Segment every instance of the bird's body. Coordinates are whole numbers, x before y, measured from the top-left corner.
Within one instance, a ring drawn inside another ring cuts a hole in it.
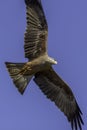
[[[50,65],[57,64],[57,60],[56,62],[53,58],[50,57],[46,54],[43,55],[37,58],[32,60],[32,61],[25,63],[25,64],[21,70],[20,73],[26,75],[32,75],[37,74],[35,73],[42,71],[47,70],[52,66]]]
[[[25,57],[28,58],[28,62],[26,63],[13,63],[7,62],[5,63],[11,77],[15,85],[20,93],[23,94],[28,84],[32,78],[33,77],[34,77],[34,81],[38,86],[41,90],[46,96],[48,98],[55,103],[58,108],[64,113],[68,120],[71,124],[72,130],[78,130],[78,129],[82,130],[82,124],[84,124],[81,115],[83,114],[82,113],[78,104],[71,89],[70,88],[60,77],[54,70],[52,67],[53,64],[57,64],[57,61],[56,61],[52,58],[48,56],[47,47],[48,27],[44,12],[42,7],[41,0],[25,0],[26,8],[26,14],[27,24],[26,31],[24,37],[24,45]]]

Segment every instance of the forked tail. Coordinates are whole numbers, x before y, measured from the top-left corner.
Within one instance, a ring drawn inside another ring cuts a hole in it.
[[[26,63],[17,63],[5,62],[6,66],[11,77],[13,81],[13,82],[17,88],[20,93],[23,94],[29,82],[33,76],[34,75],[24,75],[20,73],[21,70]]]

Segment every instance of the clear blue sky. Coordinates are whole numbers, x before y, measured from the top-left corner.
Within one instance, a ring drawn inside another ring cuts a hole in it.
[[[3,130],[65,130],[71,130],[71,127],[66,118],[63,114],[51,101],[46,98],[33,81],[31,81],[26,90],[23,96],[21,96],[13,84],[11,79],[8,74],[8,73],[4,64],[5,61],[18,62],[24,62],[28,60],[24,58],[24,51],[23,47],[24,43],[24,35],[26,24],[25,11],[26,13],[25,7],[24,0],[0,0],[0,129]],[[48,45],[48,49],[49,55],[53,57],[58,61],[58,65],[54,66],[56,71],[71,87],[71,88],[74,93],[80,107],[83,113],[83,119],[85,123],[82,130],[87,130],[87,0],[42,0],[42,2],[45,12],[48,23],[49,29]]]

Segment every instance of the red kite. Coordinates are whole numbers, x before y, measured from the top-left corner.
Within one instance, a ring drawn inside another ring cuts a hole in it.
[[[52,58],[48,56],[47,47],[48,27],[44,12],[42,7],[41,0],[25,0],[26,8],[27,12],[26,13],[27,25],[25,34],[24,39],[25,45],[24,43],[25,57],[29,59],[30,60],[26,63],[13,63],[7,62],[5,63],[11,77],[15,85],[20,93],[23,94],[26,88],[32,77],[34,77],[34,81],[39,87],[42,91],[47,97],[48,98],[55,103],[58,108],[64,113],[68,120],[71,124],[72,129],[78,130],[78,129],[82,130],[82,124],[84,124],[81,115],[83,114],[82,113],[79,107],[72,91],[69,87],[57,74],[52,67],[52,65],[57,64],[57,61]]]

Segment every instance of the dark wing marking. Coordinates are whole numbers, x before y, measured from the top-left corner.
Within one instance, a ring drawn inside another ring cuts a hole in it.
[[[45,71],[39,72],[36,74],[35,73],[35,77],[34,79],[35,83],[39,86],[42,91],[47,97],[48,98],[52,101],[54,101],[57,106],[58,107],[59,107],[61,111],[65,114],[68,120],[69,122],[70,120],[71,124],[72,130],[75,128],[75,130],[78,130],[78,128],[81,130],[82,130],[81,124],[84,124],[81,116],[82,114],[82,113],[79,107],[71,90],[67,84],[56,74],[52,68],[49,68],[51,69]]]
[[[41,3],[41,1],[39,0],[25,0],[26,5],[26,9],[27,11],[26,13],[27,17],[26,15],[27,22],[27,26],[24,39],[25,39],[25,43],[24,47],[25,51],[25,57],[30,59],[31,60],[44,54],[45,52],[46,54],[46,47],[47,37],[48,31],[47,31],[48,29],[47,24],[44,13]]]

